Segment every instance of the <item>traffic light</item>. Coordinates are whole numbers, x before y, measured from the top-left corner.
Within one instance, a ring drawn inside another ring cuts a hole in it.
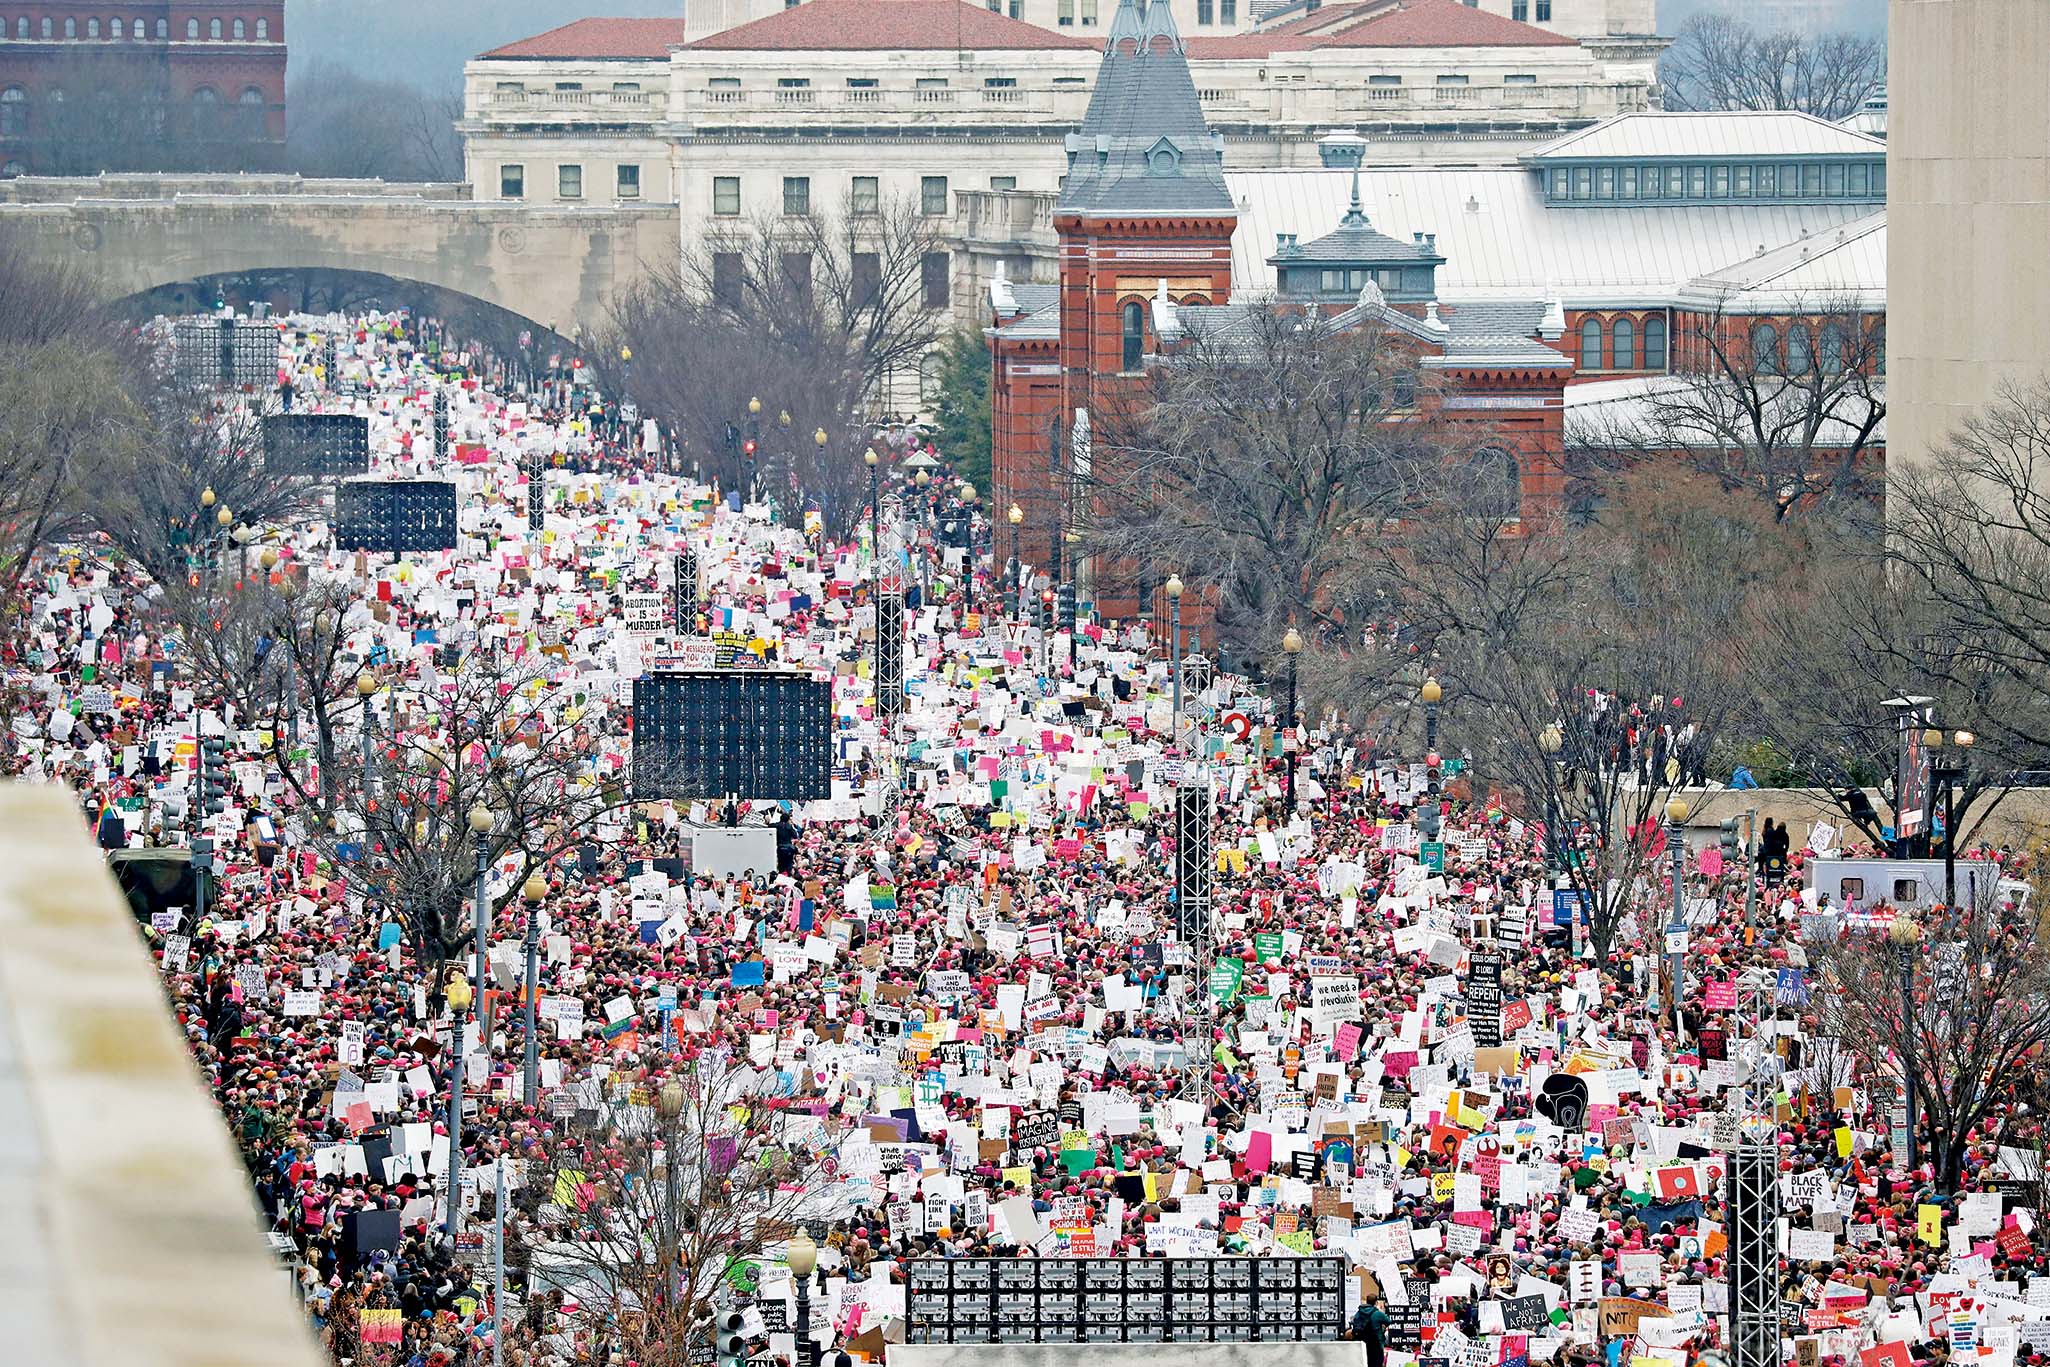
[[[738,425],[730,421],[724,423],[723,437],[724,443],[729,450],[738,451],[741,441],[740,431]]]
[[[201,767],[200,778],[202,811],[208,816],[219,815],[225,811],[227,794],[226,781],[225,740],[219,737],[204,737],[201,742],[200,751]]]
[[[1075,586],[1071,583],[1064,583],[1059,587],[1057,602],[1058,621],[1060,628],[1072,633],[1076,627],[1077,611],[1077,598]]]
[[[1041,592],[1038,599],[1035,624],[1040,631],[1045,632],[1051,630],[1053,613],[1054,591],[1050,588]]]
[[[1722,821],[1720,829],[1720,842],[1722,853],[1726,863],[1734,861],[1737,857],[1740,849],[1739,830],[1739,818],[1733,817]]]
[[[739,1310],[728,1309],[718,1313],[714,1321],[714,1346],[718,1367],[739,1367],[746,1357],[746,1340],[742,1331],[744,1316]]]

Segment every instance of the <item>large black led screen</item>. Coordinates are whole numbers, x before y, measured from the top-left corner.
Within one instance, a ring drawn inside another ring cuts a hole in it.
[[[206,318],[180,320],[174,325],[173,340],[177,377],[185,385],[221,389],[262,389],[276,386],[280,354],[277,325],[259,320],[225,320]]]
[[[733,794],[744,800],[817,800],[831,796],[832,715],[830,682],[800,674],[737,670],[696,672],[655,672],[634,682],[632,796],[637,800],[669,798],[718,798]]]
[[[369,419],[363,415],[336,413],[289,413],[266,416],[263,420],[265,465],[273,473],[320,477],[350,477],[369,473]]]
[[[340,549],[399,554],[452,549],[457,545],[456,487],[452,482],[425,480],[352,480],[336,485],[335,543]]]

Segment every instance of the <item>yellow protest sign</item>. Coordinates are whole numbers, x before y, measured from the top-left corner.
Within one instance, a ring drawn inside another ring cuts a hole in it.
[[[1917,1211],[1918,1237],[1927,1245],[1933,1248],[1941,1247],[1942,1242],[1942,1209],[1940,1205],[1928,1204],[1918,1204]]]

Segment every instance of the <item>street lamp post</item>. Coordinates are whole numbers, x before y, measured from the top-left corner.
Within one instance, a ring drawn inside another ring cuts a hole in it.
[[[929,583],[930,579],[926,539],[929,505],[928,487],[932,478],[927,470],[920,469],[915,473],[914,482],[917,495],[916,499],[919,560],[919,584],[921,605],[929,598]]]
[[[1671,919],[1666,929],[1669,945],[1673,936],[1685,933],[1686,924],[1684,906],[1685,847],[1685,824],[1690,812],[1689,806],[1683,799],[1675,798],[1667,802],[1666,811],[1669,823],[1668,842],[1670,847],[1672,890]],[[1682,951],[1675,949],[1669,953],[1673,1027],[1676,1046],[1684,1041],[1681,1011],[1684,983],[1684,957]]]
[[[959,486],[958,497],[967,532],[967,545],[964,552],[963,567],[963,612],[965,628],[965,616],[974,611],[976,561],[975,508],[979,497],[971,482],[963,480]]]
[[[863,459],[869,473],[871,553],[872,574],[874,582],[880,584],[880,574],[878,567],[880,562],[879,523],[879,455],[871,445],[864,453]]]
[[[366,814],[366,837],[375,831],[375,805],[378,795],[375,771],[374,743],[375,739],[372,699],[378,688],[377,679],[367,671],[359,674],[355,686],[362,704],[361,745],[363,769],[362,791]]]
[[[476,865],[475,873],[473,930],[474,950],[474,982],[480,992],[486,980],[486,944],[489,934],[489,907],[487,889],[489,838],[494,822],[493,813],[480,802],[472,807],[467,815],[468,826],[473,836]]]
[[[656,1112],[663,1122],[663,1137],[666,1205],[662,1224],[662,1284],[664,1300],[673,1311],[677,1279],[678,1252],[680,1245],[679,1153],[680,1139],[676,1122],[682,1111],[685,1097],[682,1085],[674,1079],[663,1082],[656,1094]]]
[[[817,1247],[807,1231],[799,1230],[788,1243],[786,1258],[796,1283],[797,1305],[797,1359],[795,1367],[816,1367],[819,1355],[810,1331],[810,1310],[809,1283],[817,1263]]]
[[[1546,872],[1556,891],[1560,875],[1565,872],[1565,850],[1559,794],[1560,762],[1558,758],[1564,747],[1564,732],[1557,722],[1552,722],[1540,733],[1539,742],[1546,759]],[[1577,961],[1583,949],[1583,921],[1576,897],[1569,910],[1570,922],[1571,952]]]
[[[524,936],[524,975],[522,983],[524,1002],[524,1059],[523,1100],[530,1109],[538,1103],[537,975],[538,971],[539,907],[547,891],[547,882],[536,872],[530,875],[521,888],[526,907],[526,920]]]
[[[1957,904],[1955,880],[1956,820],[1955,800],[1957,783],[1968,775],[1967,756],[1976,739],[1972,732],[1960,729],[1954,733],[1951,742],[1957,756],[1955,760],[1940,759],[1932,765],[1932,779],[1943,787],[1945,889],[1945,906],[1954,910]],[[1923,735],[1924,745],[1933,756],[1941,754],[1945,743],[1943,732],[1931,727]]]
[[[1172,733],[1174,746],[1179,747],[1181,735],[1182,696],[1181,625],[1181,601],[1185,586],[1178,575],[1171,574],[1164,587],[1170,604],[1171,624],[1172,706]]]
[[[1917,1165],[1917,1094],[1914,1046],[1913,981],[1921,928],[1912,916],[1903,911],[1895,917],[1888,930],[1888,936],[1896,952],[1900,987],[1902,1074],[1907,1126],[1907,1165],[1911,1172]]]
[[[465,1014],[474,1012],[476,992],[457,971],[443,992],[451,1013],[452,1036],[446,1126],[448,1138],[448,1159],[446,1225],[452,1246],[460,1232],[462,1147],[461,1140],[464,1075]]]
[[[1439,828],[1440,757],[1437,752],[1437,730],[1442,687],[1435,677],[1427,675],[1419,690],[1419,697],[1425,707],[1426,737],[1427,804],[1425,808],[1422,835],[1429,840],[1436,840]]]
[[[1303,640],[1296,628],[1291,626],[1284,635],[1282,643],[1288,666],[1287,708],[1285,717],[1283,743],[1285,806],[1288,811],[1293,812],[1295,805],[1296,752],[1294,746],[1294,735],[1297,724],[1296,712],[1297,700],[1297,662],[1303,647]]]
[[[219,539],[215,571],[217,575],[225,574],[226,554],[234,521],[234,514],[230,508],[224,505],[217,508],[215,516]]]
[[[234,527],[230,535],[238,550],[238,584],[248,579],[248,546],[257,533],[245,523]]]
[[[1015,501],[1008,506],[1007,520],[1011,530],[1011,549],[1009,579],[1009,586],[1015,599],[1019,591],[1022,578],[1022,565],[1020,559],[1020,529],[1024,518],[1023,509]],[[1022,615],[1022,599],[1014,602],[1014,610]]]

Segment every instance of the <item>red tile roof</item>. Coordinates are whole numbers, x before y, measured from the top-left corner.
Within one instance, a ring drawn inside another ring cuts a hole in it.
[[[513,42],[482,54],[482,58],[573,59],[663,59],[671,47],[685,43],[685,22],[679,18],[620,18],[594,17],[578,20],[534,36]]]
[[[798,5],[691,43],[693,50],[937,50],[1100,49],[1101,42],[1060,34],[997,14],[982,5],[953,0],[806,0]]]
[[[1577,40],[1449,0],[1401,0],[1392,6],[1383,0],[1370,0],[1354,5],[1325,7],[1271,30],[1215,38],[1189,39],[1189,56],[1198,59],[1257,58],[1285,52],[1340,48],[1421,48],[1574,46]]]

